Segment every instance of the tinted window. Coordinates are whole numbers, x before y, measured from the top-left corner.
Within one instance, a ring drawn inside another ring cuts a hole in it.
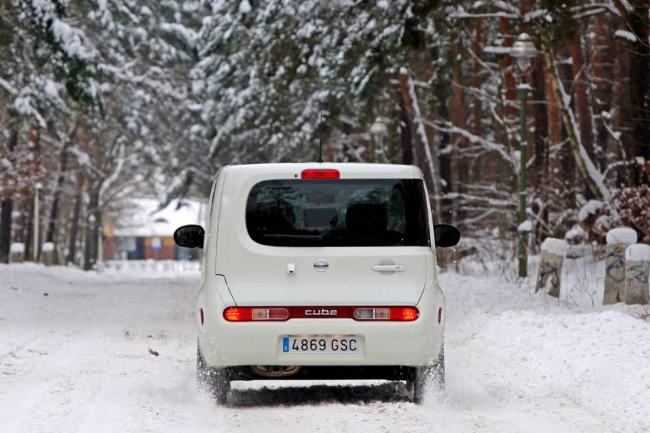
[[[353,180],[296,180],[263,181],[254,186],[247,200],[246,222],[251,239],[261,244],[277,246],[429,246],[428,224],[425,197],[422,180],[409,179]]]

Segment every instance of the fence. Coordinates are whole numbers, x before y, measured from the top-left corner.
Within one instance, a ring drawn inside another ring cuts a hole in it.
[[[152,272],[166,272],[175,273],[196,272],[200,272],[200,262],[196,261],[185,261],[163,260],[159,261],[149,260],[111,260],[98,263],[98,270],[103,271]]]

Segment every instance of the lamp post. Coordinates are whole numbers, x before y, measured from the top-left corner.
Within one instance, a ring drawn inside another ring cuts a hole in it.
[[[524,32],[518,36],[510,52],[511,57],[516,61],[520,71],[520,81],[517,87],[521,112],[520,115],[520,160],[519,183],[519,202],[518,223],[519,245],[518,257],[519,261],[519,277],[527,277],[527,240],[530,229],[530,224],[525,224],[526,218],[527,197],[526,188],[526,157],[527,133],[526,129],[527,105],[527,92],[532,89],[525,81],[525,75],[530,68],[532,59],[537,56],[538,52],[529,35]]]

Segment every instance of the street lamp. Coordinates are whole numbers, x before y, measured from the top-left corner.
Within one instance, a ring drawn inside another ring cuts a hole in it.
[[[520,81],[517,87],[520,105],[520,160],[519,183],[519,207],[518,220],[519,250],[518,254],[519,262],[519,277],[527,277],[527,243],[528,233],[531,229],[530,223],[526,224],[526,157],[527,133],[526,129],[527,105],[527,94],[532,88],[525,82],[525,75],[528,71],[532,63],[532,59],[538,55],[538,51],[532,41],[529,35],[525,33],[521,33],[513,45],[510,52],[511,57],[515,60],[520,70]]]

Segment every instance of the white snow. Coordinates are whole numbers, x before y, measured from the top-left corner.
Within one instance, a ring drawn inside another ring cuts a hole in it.
[[[199,273],[184,275],[122,272],[86,273],[70,268],[31,265],[0,265],[0,418],[3,432],[160,432],[253,432],[276,433],[323,431],[342,432],[484,433],[489,432],[518,433],[638,433],[650,431],[650,337],[650,324],[626,314],[626,306],[592,307],[571,294],[574,287],[591,286],[602,296],[602,281],[591,277],[604,272],[602,261],[579,272],[571,262],[565,269],[563,292],[559,302],[493,276],[462,276],[451,273],[442,274],[440,284],[447,291],[446,344],[447,392],[428,395],[422,407],[407,402],[404,386],[377,381],[349,382],[234,382],[230,407],[221,407],[194,389],[195,337],[192,325],[195,288],[199,281]]]
[[[57,84],[53,81],[48,79],[44,87],[44,90],[46,94],[53,98],[59,98],[58,88]]]
[[[584,205],[580,208],[578,215],[578,220],[581,222],[585,221],[590,215],[594,215],[605,205],[602,201],[591,199]]]
[[[189,28],[180,24],[176,23],[161,23],[159,28],[163,31],[171,33],[176,35],[191,47],[195,47],[198,36],[196,32]]]
[[[248,0],[242,0],[239,5],[239,12],[243,14],[245,14],[251,12],[252,9],[250,3],[249,4]]]
[[[574,225],[572,228],[565,233],[565,239],[570,241],[577,242],[575,243],[580,242],[585,239],[586,235],[585,231],[582,227],[578,225]]]
[[[140,237],[152,236],[161,237],[171,236],[178,227],[188,224],[195,224],[204,225],[205,221],[206,206],[205,202],[191,199],[173,200],[163,209],[159,209],[161,203],[155,199],[142,198],[129,200],[125,206],[118,212],[113,213],[110,218],[113,222],[112,232],[115,236]]]
[[[565,240],[554,238],[549,237],[542,242],[541,249],[543,251],[560,256],[565,256],[567,252],[569,245]]]
[[[77,58],[81,60],[92,60],[97,54],[96,48],[92,46],[85,37],[82,31],[72,27],[67,23],[57,19],[55,19],[51,25],[51,29],[54,36],[62,46],[66,53],[68,55],[73,58]]]
[[[517,230],[519,232],[531,232],[533,227],[532,224],[533,223],[529,220],[526,220],[519,224]]]
[[[1,87],[7,91],[10,94],[14,95],[16,92],[12,85],[6,80],[1,77],[0,78],[0,87]]]
[[[24,253],[25,248],[25,244],[23,243],[19,243],[15,242],[10,244],[10,253],[16,254],[20,254]]]
[[[626,247],[626,260],[639,261],[650,261],[650,245],[644,244],[634,244]]]
[[[633,244],[637,242],[637,235],[636,231],[630,228],[624,227],[620,227],[609,230],[606,236],[606,244]]]
[[[54,251],[54,244],[50,242],[47,242],[42,245],[42,251],[45,252],[50,252]]]
[[[511,47],[499,46],[487,46],[485,47],[484,47],[483,51],[487,53],[498,54],[510,54],[512,48]]]
[[[628,41],[634,43],[638,40],[634,33],[631,32],[626,30],[625,30],[620,29],[615,31],[614,36]]]

